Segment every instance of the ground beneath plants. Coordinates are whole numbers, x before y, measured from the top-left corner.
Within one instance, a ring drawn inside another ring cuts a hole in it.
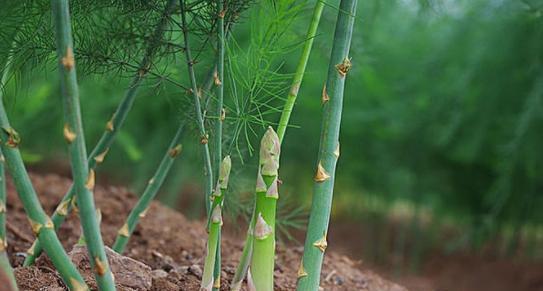
[[[149,283],[130,284],[130,280],[122,280],[122,274],[116,274],[116,282],[128,282],[120,286],[118,290],[198,290],[202,271],[206,234],[202,221],[189,221],[180,213],[163,206],[158,203],[154,203],[136,230],[127,248],[125,255],[148,266],[141,265],[138,269],[142,272],[141,279],[149,278]],[[16,267],[16,276],[21,290],[44,290],[57,291],[66,289],[46,256],[41,256],[34,267],[21,267],[24,257],[24,253],[30,246],[33,240],[31,229],[12,184],[8,181],[7,225],[8,231],[8,250],[12,264]],[[359,262],[333,252],[328,252],[324,264],[322,278],[322,290],[331,290],[403,291],[405,288],[385,280],[376,274],[368,270]],[[106,245],[111,245],[119,228],[123,224],[127,214],[136,201],[136,197],[125,188],[113,186],[97,186],[95,193],[97,205],[102,213],[102,231]],[[287,247],[278,244],[277,261],[275,272],[275,290],[294,290],[297,270],[302,251],[301,247]],[[51,213],[62,196],[71,184],[70,180],[57,175],[32,175],[32,181],[47,212]],[[221,290],[227,290],[241,252],[243,236],[226,235],[223,239],[223,267]],[[79,223],[76,215],[71,214],[67,222],[60,228],[59,235],[66,249],[70,250],[80,235]],[[127,262],[132,260],[121,257],[119,262]]]

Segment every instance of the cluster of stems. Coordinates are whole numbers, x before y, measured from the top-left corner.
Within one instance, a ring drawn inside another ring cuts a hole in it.
[[[314,179],[314,191],[308,227],[305,241],[303,258],[300,265],[299,275],[297,290],[304,291],[319,290],[321,268],[324,255],[327,245],[327,234],[332,201],[336,164],[340,154],[339,143],[339,135],[343,103],[345,80],[351,66],[351,62],[349,58],[349,53],[357,4],[357,0],[341,0],[338,14],[326,85],[323,90],[323,117],[322,121],[320,146],[316,173]]]
[[[123,253],[131,235],[140,219],[144,218],[151,203],[155,197],[168,174],[175,160],[181,152],[182,148],[180,141],[183,130],[183,124],[180,124],[162,160],[153,176],[149,181],[143,193],[138,200],[136,204],[129,214],[125,223],[118,232],[117,236],[112,248],[119,253]]]
[[[34,235],[43,242],[42,245],[54,266],[67,286],[72,290],[86,290],[87,287],[82,277],[77,270],[66,253],[55,232],[52,220],[47,216],[40,203],[27,171],[25,167],[18,147],[21,141],[17,131],[11,127],[2,99],[0,102],[0,147],[4,157],[6,165],[13,179],[15,187],[31,225]],[[4,68],[2,80],[2,84],[5,85],[10,71],[10,59],[8,59]]]
[[[324,7],[324,1],[318,0],[314,7],[308,30],[306,34],[306,39],[292,82],[277,128],[277,133],[279,140],[280,145],[283,140],[290,121],[290,117],[294,107],[307,65],[320,20]],[[254,229],[256,221],[256,207],[254,207],[249,226],[240,261],[234,275],[231,286],[231,290],[236,291],[241,290],[243,280],[247,274],[253,251],[253,244],[254,238],[252,229]]]
[[[98,221],[96,215],[96,208],[94,203],[93,192],[95,182],[94,172],[89,170],[83,128],[81,118],[79,96],[73,46],[68,0],[52,0],[53,19],[57,44],[57,50],[61,89],[64,108],[64,137],[68,145],[70,156],[72,173],[81,223],[87,246],[90,264],[95,275],[96,282],[100,290],[115,290],[115,286],[112,273],[106,255]]]
[[[169,0],[166,6],[162,16],[153,33],[138,69],[131,81],[125,95],[117,107],[111,118],[106,124],[104,132],[92,151],[88,158],[88,166],[90,171],[94,171],[99,164],[103,162],[117,134],[122,127],[134,103],[139,88],[151,65],[160,41],[163,37],[168,25],[168,20],[176,5],[177,0]],[[57,231],[62,224],[74,205],[73,200],[75,193],[75,189],[72,185],[61,201],[51,217]],[[37,257],[42,253],[42,247],[40,241],[36,240],[28,251],[24,264],[26,266],[32,265]]]
[[[26,212],[37,239],[29,250],[24,265],[31,265],[44,249],[70,290],[88,290],[87,286],[62,247],[55,232],[73,207],[78,207],[90,264],[100,290],[115,290],[114,280],[109,265],[99,227],[99,220],[93,197],[96,166],[103,161],[116,135],[132,107],[139,87],[150,67],[160,41],[166,31],[169,17],[176,7],[177,0],[168,0],[162,17],[149,41],[147,49],[128,90],[112,117],[98,143],[88,157],[81,118],[68,0],[51,0],[55,30],[64,113],[64,137],[68,145],[74,182],[50,219],[43,211],[25,168],[18,147],[20,140],[19,135],[10,125],[3,103],[0,101],[0,148]],[[327,246],[326,237],[330,216],[336,164],[339,157],[339,136],[345,79],[351,66],[349,52],[354,22],[357,0],[341,0],[326,83],[323,89],[323,114],[321,137],[311,210],[303,257],[298,274],[298,290],[318,290],[323,257]],[[279,197],[278,182],[281,146],[298,95],[325,3],[318,0],[315,5],[303,48],[276,131],[270,126],[261,139],[255,194],[255,203],[241,259],[231,284],[231,290],[241,290],[243,280],[247,276],[251,288],[260,291],[270,291],[274,289],[275,231],[277,201]],[[209,140],[197,82],[189,43],[188,8],[185,0],[179,0],[185,54],[196,116],[204,160],[205,178],[205,198],[208,237],[201,290],[220,290],[222,210],[232,164],[230,156],[222,157],[222,137],[225,114],[223,103],[224,88],[225,28],[224,20],[227,9],[225,0],[216,0],[217,18],[217,61],[204,87],[216,86],[216,106],[211,110],[217,117],[213,124],[212,153],[208,144]],[[139,220],[144,217],[181,150],[180,140],[184,129],[181,123],[171,141],[166,153],[137,203],[128,216],[126,222],[119,231],[112,248],[122,254]],[[3,159],[0,163],[0,269],[7,274],[16,289],[15,279],[7,257],[5,227],[6,196]],[[9,68],[9,58],[2,76],[1,86],[5,85]],[[218,178],[213,188],[214,177]]]

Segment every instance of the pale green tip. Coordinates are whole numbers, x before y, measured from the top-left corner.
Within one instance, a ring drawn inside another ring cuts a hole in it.
[[[221,189],[227,189],[229,180],[230,173],[232,165],[231,157],[228,154],[223,160],[221,164],[219,175],[219,184]]]
[[[260,157],[261,175],[270,176],[277,176],[279,167],[280,143],[279,138],[277,134],[270,126],[263,137],[261,141],[260,150]]]

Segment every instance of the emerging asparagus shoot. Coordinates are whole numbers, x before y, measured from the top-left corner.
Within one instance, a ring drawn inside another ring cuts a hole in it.
[[[324,1],[318,0],[315,5],[309,27],[306,36],[306,40],[292,82],[291,87],[283,108],[277,130],[280,143],[283,141],[298,94],[313,45],[324,6]],[[231,290],[236,291],[241,290],[242,282],[246,275],[251,257],[253,245],[253,237],[252,230],[254,227],[256,219],[254,209],[249,225],[249,229],[239,263],[232,281]]]
[[[208,291],[216,287],[216,279],[214,275],[214,270],[218,260],[217,249],[220,244],[220,237],[221,228],[223,223],[222,218],[222,209],[225,193],[228,186],[229,177],[231,169],[231,160],[230,156],[226,156],[223,160],[220,167],[219,176],[215,190],[212,196],[212,214],[208,222],[208,229],[209,233],[208,237],[206,258],[204,264],[204,269],[201,286],[201,289]]]
[[[273,128],[269,127],[262,139],[260,147],[260,158],[256,186],[256,202],[255,207],[256,219],[253,230],[254,241],[253,242],[253,253],[250,268],[253,280],[256,290],[273,291],[274,260],[275,254],[275,226],[276,204],[279,197],[278,190],[278,176],[280,149],[279,139]]]

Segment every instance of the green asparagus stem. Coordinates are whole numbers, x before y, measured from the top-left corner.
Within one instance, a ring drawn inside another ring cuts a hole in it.
[[[220,238],[222,223],[222,208],[225,192],[228,187],[228,184],[231,167],[231,161],[230,156],[226,156],[223,160],[220,167],[219,176],[215,190],[212,196],[212,207],[213,211],[208,223],[208,227],[209,233],[208,237],[206,257],[204,263],[204,270],[202,279],[201,288],[203,290],[209,291],[213,289],[220,288],[220,280],[219,282],[219,286],[216,286],[217,282],[217,278],[215,275],[215,267],[219,258],[217,255],[220,244]]]
[[[4,164],[5,162],[5,158],[0,150],[0,268],[8,277],[12,286],[10,286],[13,290],[17,290],[17,286],[14,275],[12,266],[10,264],[7,252],[7,248],[6,223],[6,213],[7,209],[6,204],[6,193],[5,170]],[[0,80],[0,103],[3,99],[4,87],[7,81],[9,67],[10,58],[8,58],[7,63],[2,73],[2,77]]]
[[[201,106],[199,93],[194,70],[194,61],[192,58],[189,40],[188,26],[186,17],[187,11],[184,0],[180,0],[183,36],[185,45],[185,54],[187,63],[187,67],[191,85],[191,89],[190,92],[193,96],[198,128],[200,135],[200,142],[202,146],[204,161],[204,166],[206,178],[205,181],[205,202],[207,214],[209,218],[211,214],[211,199],[213,183],[213,175],[211,163],[211,158],[208,143],[209,136],[206,132]]]
[[[11,127],[3,102],[3,98],[0,98],[0,132],[0,148],[4,155],[6,164],[12,176],[17,192],[30,221],[33,231],[37,238],[44,242],[43,247],[66,285],[72,290],[80,291],[88,289],[83,279],[67,255],[55,233],[53,223],[43,210],[31,182],[18,149],[20,138],[17,132]],[[5,66],[0,83],[2,87],[6,84],[10,69],[11,61],[12,60],[8,59]]]
[[[102,239],[92,192],[94,187],[94,172],[88,168],[87,155],[81,118],[78,87],[73,48],[73,44],[68,0],[52,0],[53,19],[56,35],[61,88],[64,104],[64,137],[67,142],[70,155],[72,173],[76,195],[80,210],[79,214],[87,245],[90,264],[93,270],[98,287],[102,290],[116,290]]]
[[[253,255],[252,255],[250,268],[256,290],[263,291],[273,291],[274,260],[275,252],[275,226],[276,204],[278,197],[278,176],[280,149],[279,137],[270,126],[261,140],[260,151],[259,171],[257,175],[256,192],[256,208],[255,206],[256,219],[254,227]]]
[[[309,28],[306,35],[306,40],[304,44],[303,50],[298,63],[287,99],[284,106],[277,129],[277,133],[280,141],[282,143],[286,130],[288,126],[291,114],[293,110],[303,78],[312,48],[314,39],[316,36],[317,30],[325,3],[324,0],[317,0],[313,12]]]
[[[317,169],[314,179],[314,192],[304,250],[303,258],[300,266],[297,290],[304,291],[313,291],[319,288],[321,270],[324,253],[327,246],[326,236],[330,217],[336,164],[339,157],[339,138],[345,79],[351,65],[349,53],[356,10],[357,0],[342,0],[340,4],[326,86],[323,91],[323,116],[320,146]]]
[[[277,133],[281,144],[283,140],[289,123],[291,114],[293,110],[302,81],[312,48],[314,39],[315,38],[325,2],[322,0],[318,0],[315,5],[309,27],[306,35],[306,39],[291,86],[291,87],[284,106],[277,129]],[[248,231],[241,258],[232,281],[231,290],[233,291],[237,291],[241,290],[242,281],[246,276],[253,246],[253,236],[250,230]],[[249,228],[254,227],[255,221],[255,214],[253,209],[253,212]]]
[[[5,177],[4,162],[4,158],[0,151],[0,268],[8,277],[10,281],[11,288],[7,288],[10,290],[18,290],[14,275],[12,266],[10,264],[7,252],[7,248],[6,225],[6,188]],[[0,90],[0,101],[2,96],[2,88]],[[0,88],[2,87],[0,83]]]
[[[182,148],[180,142],[183,130],[183,125],[180,125],[177,130],[161,162],[152,178],[149,181],[147,186],[137,203],[131,211],[125,223],[118,232],[115,242],[112,248],[119,253],[123,253],[132,233],[140,219],[144,218],[151,203],[160,189],[174,162],[181,152]]]
[[[124,97],[116,109],[111,120],[107,122],[105,130],[100,139],[88,157],[89,169],[94,170],[99,164],[103,162],[114,139],[123,125],[125,120],[133,105],[139,87],[147,73],[158,48],[158,44],[162,38],[167,27],[169,17],[176,5],[177,0],[169,0],[162,17],[155,30],[140,64],[137,72],[134,76],[128,89]],[[58,229],[65,219],[74,204],[72,200],[75,193],[73,185],[62,199],[57,208],[51,217],[56,229]],[[37,257],[41,254],[42,250],[41,244],[38,239],[32,246],[24,262],[24,266],[32,265]]]
[[[218,17],[217,26],[217,48],[218,52],[217,61],[217,69],[214,78],[214,82],[217,87],[216,93],[217,95],[217,99],[215,111],[217,118],[214,123],[215,127],[215,136],[213,140],[214,158],[213,164],[215,167],[214,174],[216,178],[219,174],[219,164],[221,163],[222,153],[222,132],[223,122],[225,118],[225,111],[223,107],[223,99],[224,87],[223,83],[224,71],[225,43],[225,27],[224,19],[226,12],[225,4],[223,0],[217,0],[217,13]],[[217,241],[219,242],[216,251],[216,256],[214,270],[214,291],[218,291],[220,288],[221,260],[221,249],[220,238],[221,234],[219,230]]]

